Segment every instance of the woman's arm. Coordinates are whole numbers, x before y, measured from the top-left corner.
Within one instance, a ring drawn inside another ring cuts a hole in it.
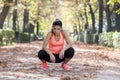
[[[50,38],[52,34],[53,33],[49,32],[48,33],[43,43],[43,47],[42,45],[43,50],[44,50],[48,53],[50,57],[50,61],[53,62],[55,62],[55,58],[51,51],[49,50],[48,50],[47,46]]]
[[[69,37],[67,33],[65,32],[67,31],[62,30],[62,33],[64,37],[67,44],[64,49],[65,50],[69,49],[71,46],[71,42]]]
[[[49,31],[43,43],[42,48],[44,50],[49,54],[50,54],[52,53],[48,50],[47,46],[52,33],[50,32]]]

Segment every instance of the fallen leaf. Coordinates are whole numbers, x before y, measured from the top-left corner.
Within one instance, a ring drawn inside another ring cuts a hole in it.
[[[8,67],[7,66],[7,62],[0,62],[0,66],[2,66],[4,68]]]

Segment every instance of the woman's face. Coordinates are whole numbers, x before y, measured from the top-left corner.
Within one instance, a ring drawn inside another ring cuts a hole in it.
[[[60,26],[56,25],[57,26],[52,27],[53,31],[54,34],[59,35],[60,32],[62,28]]]

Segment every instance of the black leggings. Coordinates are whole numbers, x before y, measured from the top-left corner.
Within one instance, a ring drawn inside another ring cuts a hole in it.
[[[54,63],[59,63],[64,61],[65,58],[72,58],[74,56],[74,52],[75,52],[73,48],[71,46],[70,48],[66,50],[64,54],[64,58],[62,59],[59,58],[59,54],[52,54],[55,56],[56,62]],[[44,60],[48,62],[52,62],[50,61],[50,57],[48,53],[44,50],[40,50],[38,53],[38,57],[40,60]]]

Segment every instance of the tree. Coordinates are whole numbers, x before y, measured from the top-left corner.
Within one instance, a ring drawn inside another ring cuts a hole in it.
[[[88,18],[86,8],[86,4],[84,4],[84,10],[85,22],[85,26],[84,24],[86,30],[87,28],[88,30]]]
[[[36,34],[39,35],[39,22],[40,10],[40,6],[38,5],[41,5],[41,1],[38,1],[37,5],[38,3],[37,10],[37,16],[36,29]]]
[[[13,11],[13,29],[16,33],[16,26],[18,17],[17,14],[17,9],[15,8]],[[18,0],[15,0],[15,7],[18,7],[17,6]]]
[[[119,13],[115,13],[115,28],[119,33],[120,31],[120,14]],[[115,3],[115,8],[113,9],[118,10],[120,9],[120,3],[118,2]]]
[[[120,0],[109,0],[108,3],[110,6],[113,6],[113,10],[115,13],[115,30],[119,32],[120,32]]]
[[[24,12],[23,16],[24,14],[23,23],[23,32],[26,32],[27,31],[27,27],[29,20],[29,11],[27,7],[27,3],[25,1],[25,7]]]
[[[90,11],[92,22],[92,29],[93,31],[91,32],[95,33],[96,32],[95,25],[95,16],[93,10],[93,9],[90,3],[88,3],[88,4]]]
[[[103,25],[103,0],[98,0],[99,8],[99,28],[98,33],[102,33]]]
[[[88,23],[89,21],[89,24],[92,19],[92,32],[95,33],[96,33],[95,24],[95,13],[98,8],[96,4],[97,2],[97,0],[84,0],[83,3],[84,1],[84,5],[86,5],[87,9],[84,8],[85,12],[85,15],[87,19],[86,20],[86,24],[88,27]],[[90,16],[89,15],[88,13],[88,17],[86,12],[90,13]],[[88,18],[91,16],[91,20]]]
[[[3,27],[4,22],[7,15],[10,9],[11,5],[12,2],[13,4],[13,0],[4,0],[4,5],[1,13],[0,14],[0,29],[4,28]]]
[[[76,12],[77,16],[76,14],[77,18],[77,20],[79,28],[79,34],[81,30],[80,27],[81,27],[80,22],[81,12],[80,14],[80,9],[78,9],[77,14]],[[76,6],[79,8],[81,8],[79,7],[80,3],[78,0],[76,0]],[[77,30],[77,25],[76,28]]]
[[[107,22],[107,32],[112,31],[112,27],[111,18],[112,11],[110,11],[110,5],[107,4],[109,0],[105,0],[105,9]]]

